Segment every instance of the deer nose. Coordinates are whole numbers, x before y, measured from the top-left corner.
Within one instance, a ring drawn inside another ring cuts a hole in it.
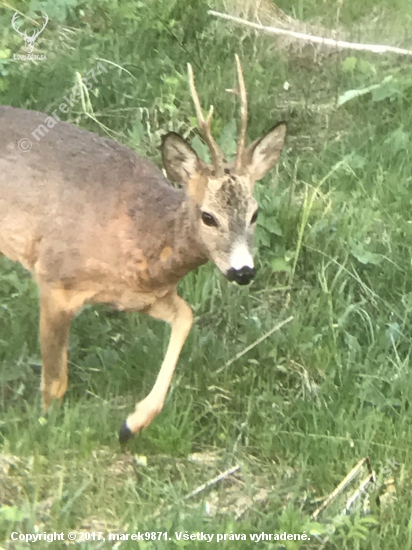
[[[227,277],[229,281],[234,281],[240,285],[247,285],[252,281],[255,276],[255,269],[248,266],[245,266],[239,269],[230,268],[227,273]]]

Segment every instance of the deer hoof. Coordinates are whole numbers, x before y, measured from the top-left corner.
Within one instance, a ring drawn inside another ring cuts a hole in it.
[[[119,432],[119,440],[120,444],[124,444],[132,438],[134,434],[133,433],[128,426],[126,422],[125,422],[121,428]]]

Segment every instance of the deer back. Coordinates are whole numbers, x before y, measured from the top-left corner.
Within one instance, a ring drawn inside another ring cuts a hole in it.
[[[64,281],[67,287],[74,286],[83,280],[112,278],[112,286],[119,279],[131,278],[130,283],[149,289],[153,286],[176,283],[198,260],[200,253],[190,242],[193,259],[186,256],[183,267],[175,255],[175,265],[167,260],[175,249],[186,249],[185,229],[190,236],[184,191],[173,187],[156,166],[122,145],[64,122],[58,122],[44,114],[10,107],[0,107],[0,251],[12,259],[21,263],[44,281]],[[23,152],[19,149],[19,141],[28,137],[32,144],[31,151]],[[37,140],[40,124],[44,135]],[[47,128],[45,121],[52,125],[54,120],[54,128]]]

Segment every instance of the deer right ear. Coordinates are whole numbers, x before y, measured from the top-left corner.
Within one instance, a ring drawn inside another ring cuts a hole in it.
[[[163,164],[169,178],[179,184],[186,186],[190,179],[202,172],[202,163],[198,156],[192,147],[188,144],[186,140],[176,133],[171,132],[162,137],[162,145],[161,147]]]

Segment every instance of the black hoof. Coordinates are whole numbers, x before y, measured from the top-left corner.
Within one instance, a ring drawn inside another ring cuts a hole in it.
[[[134,435],[126,423],[124,423],[119,432],[119,441],[121,444],[125,444]]]

